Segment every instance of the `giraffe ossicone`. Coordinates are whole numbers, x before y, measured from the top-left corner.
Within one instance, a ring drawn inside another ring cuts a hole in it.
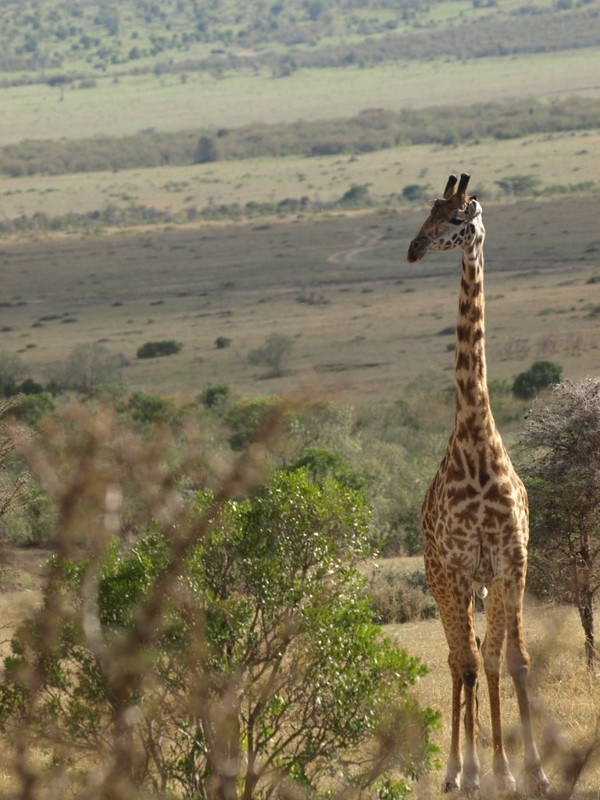
[[[525,757],[524,788],[528,794],[547,795],[550,789],[533,735],[528,682],[530,663],[523,636],[522,616],[527,562],[528,526],[528,504],[526,491],[511,462],[495,424],[490,407],[487,383],[483,283],[485,231],[481,206],[476,197],[467,195],[470,174],[450,175],[442,197],[432,202],[430,213],[408,248],[408,262],[420,261],[428,252],[462,248],[462,273],[460,285],[455,358],[456,410],[453,430],[442,462],[426,493],[422,510],[426,579],[437,604],[449,648],[448,661],[452,677],[452,728],[450,752],[443,787],[446,792],[458,788],[475,796],[480,790],[480,766],[475,745],[476,695],[481,660],[473,620],[474,593],[485,599],[487,630],[480,650],[489,689],[492,730],[493,768],[499,792],[513,792],[517,789],[503,744],[500,695],[500,677],[505,641],[507,666],[514,683],[521,719]],[[465,737],[464,758],[461,746],[460,716],[463,693],[465,700]]]

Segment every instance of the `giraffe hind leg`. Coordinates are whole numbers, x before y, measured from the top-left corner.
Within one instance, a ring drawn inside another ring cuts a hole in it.
[[[504,603],[499,584],[494,582],[490,584],[489,596],[485,604],[485,609],[487,624],[486,634],[481,648],[485,673],[488,685],[492,729],[493,767],[497,790],[502,794],[513,794],[516,790],[516,782],[511,772],[504,747],[501,717],[500,686],[500,678],[503,658],[502,653],[506,631],[506,616]]]
[[[519,596],[509,599],[507,603],[507,666],[514,684],[521,718],[525,756],[525,790],[529,796],[547,796],[550,790],[550,785],[541,765],[541,759],[533,735],[528,681],[529,677],[529,658],[524,642],[522,627],[522,601],[524,578]]]

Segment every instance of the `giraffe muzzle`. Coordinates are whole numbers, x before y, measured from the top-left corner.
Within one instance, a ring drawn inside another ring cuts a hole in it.
[[[429,238],[421,236],[412,240],[409,246],[407,255],[407,259],[411,264],[423,258],[427,250],[429,243]]]

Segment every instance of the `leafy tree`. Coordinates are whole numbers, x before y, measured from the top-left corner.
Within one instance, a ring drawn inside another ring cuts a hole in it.
[[[104,553],[102,563],[55,561],[53,591],[46,590],[46,608],[62,595],[66,600],[58,625],[59,645],[48,651],[47,631],[33,620],[16,637],[6,663],[7,677],[0,687],[0,711],[5,730],[32,702],[27,676],[41,669],[35,726],[45,740],[55,771],[64,765],[66,742],[80,755],[111,757],[121,782],[134,773],[137,787],[154,790],[154,796],[169,797],[175,793],[216,800],[272,797],[273,792],[324,798],[343,785],[356,796],[385,775],[373,791],[399,800],[410,792],[408,780],[429,767],[435,750],[428,737],[438,718],[411,697],[411,687],[426,670],[419,662],[391,645],[374,623],[364,583],[355,566],[367,553],[368,514],[360,494],[330,480],[318,487],[301,471],[275,474],[254,497],[243,502],[225,501],[217,514],[214,495],[201,494],[197,512],[203,534],[182,562],[167,594],[153,590],[171,570],[179,540],[157,526],[131,549],[114,544]],[[158,625],[153,627],[152,646],[128,651],[128,642],[140,646],[148,598],[160,598],[165,605]],[[120,728],[118,708],[127,708],[126,729]],[[138,758],[123,759],[123,751],[138,753]]]
[[[300,469],[306,470],[314,481],[320,484],[324,482],[328,477],[332,477],[341,484],[354,489],[363,489],[366,483],[366,478],[347,465],[340,455],[325,448],[312,447],[306,449],[298,460],[288,468],[291,472]]]
[[[294,344],[292,339],[286,335],[275,332],[267,337],[263,346],[249,352],[248,359],[251,364],[265,366],[269,370],[264,377],[280,377],[284,372],[284,364],[292,349]]]
[[[194,164],[202,164],[216,161],[218,158],[218,151],[214,138],[204,135],[199,138],[194,154],[193,161]]]
[[[60,385],[64,388],[71,389],[84,393],[88,393],[95,387],[115,381],[119,364],[118,356],[110,352],[102,343],[95,342],[76,345],[71,352],[66,361],[52,383]]]
[[[534,398],[538,392],[552,384],[557,384],[560,380],[562,370],[561,366],[553,362],[544,360],[534,362],[528,370],[517,375],[513,383],[512,392],[517,398],[526,400]]]
[[[60,92],[60,101],[64,101],[64,91],[66,86],[72,82],[72,78],[65,75],[56,75],[49,78],[47,82],[49,86],[54,87],[58,87]]]
[[[226,423],[233,430],[229,440],[230,446],[236,450],[242,450],[256,437],[260,429],[273,413],[279,402],[276,397],[266,397],[253,399],[243,399],[230,409],[225,418]]]
[[[555,386],[549,402],[534,406],[521,439],[532,449],[532,460],[525,468],[531,508],[531,572],[534,584],[540,592],[561,602],[568,601],[577,606],[585,636],[585,648],[588,664],[592,667],[596,659],[594,624],[594,602],[600,588],[600,379],[587,379],[580,382],[565,381]]]

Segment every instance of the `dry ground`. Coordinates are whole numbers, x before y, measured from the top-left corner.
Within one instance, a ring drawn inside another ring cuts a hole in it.
[[[555,793],[564,788],[564,767],[570,750],[584,747],[594,738],[600,715],[600,690],[598,684],[598,670],[589,673],[585,664],[582,632],[576,609],[540,607],[530,600],[525,611],[525,632],[532,663],[532,676],[536,733],[547,773]],[[434,619],[422,622],[391,626],[387,630],[392,639],[412,654],[418,655],[428,665],[429,673],[421,682],[417,693],[420,701],[442,711],[442,728],[435,737],[441,748],[442,769],[422,780],[414,797],[424,800],[440,796],[439,788],[443,777],[450,739],[451,680],[447,662],[447,648],[440,620]],[[503,709],[507,746],[512,770],[517,778],[522,768],[522,749],[517,704],[511,680],[505,671],[502,684]],[[486,683],[482,675],[479,693],[479,753],[482,764],[482,798],[496,798],[491,770],[491,730]],[[596,754],[584,770],[572,800],[598,800],[600,796],[600,760]],[[482,639],[485,631],[485,616],[479,612],[476,616],[476,629]]]
[[[77,343],[98,342],[123,357],[120,378],[126,386],[190,397],[211,383],[226,383],[242,393],[253,395],[276,393],[316,375],[325,386],[344,392],[347,400],[359,404],[398,399],[413,381],[440,386],[452,383],[452,352],[459,279],[459,253],[432,254],[416,265],[406,264],[406,247],[427,213],[421,209],[401,212],[350,214],[280,221],[159,228],[94,237],[62,236],[3,241],[0,248],[0,271],[5,301],[1,309],[0,350],[19,354],[34,377],[45,381]],[[597,372],[599,364],[597,310],[600,299],[599,283],[589,283],[600,276],[599,197],[486,206],[486,256],[487,342],[490,380],[510,380],[539,357],[561,363],[564,376],[576,379]],[[274,331],[288,336],[295,342],[283,379],[263,380],[264,371],[248,363],[248,353]],[[177,356],[139,361],[135,352],[145,341],[174,338],[185,346]],[[216,350],[215,339],[221,336],[231,339],[230,347]]]

